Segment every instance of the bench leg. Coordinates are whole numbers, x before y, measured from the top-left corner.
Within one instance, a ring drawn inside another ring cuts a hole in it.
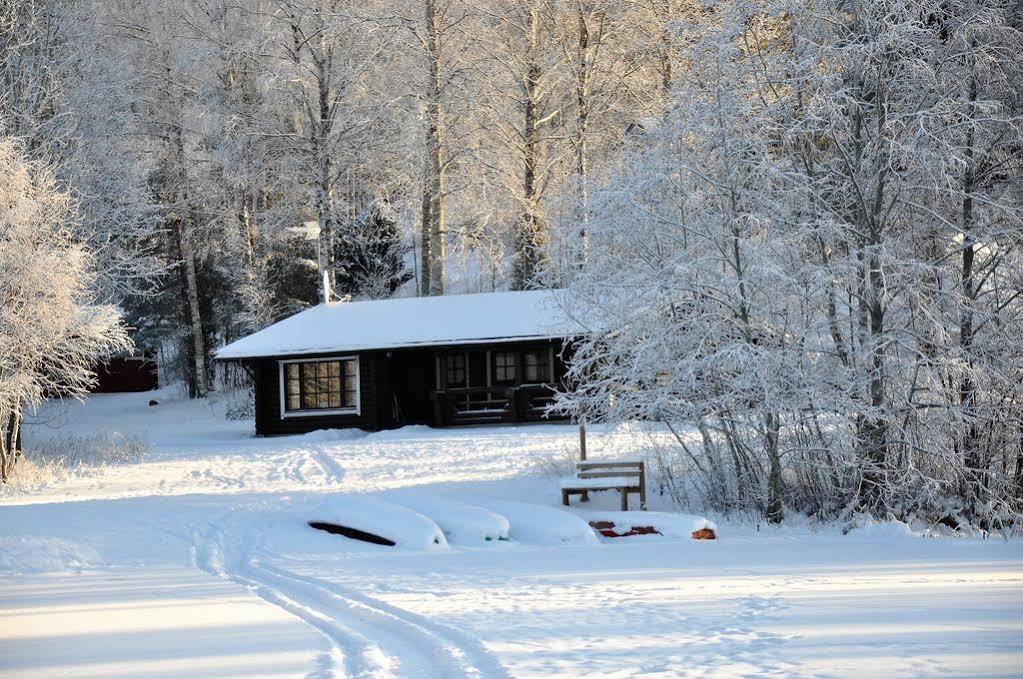
[[[581,497],[580,501],[583,502],[587,502],[591,501],[589,496],[588,491],[584,491],[581,493]]]
[[[562,490],[562,502],[564,506],[568,506],[569,504],[569,494],[567,490]]]
[[[623,487],[620,491],[621,511],[628,511],[628,491]]]

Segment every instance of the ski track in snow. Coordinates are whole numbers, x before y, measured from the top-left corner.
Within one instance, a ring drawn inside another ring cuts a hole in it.
[[[323,473],[323,482],[327,485],[340,485],[346,474],[344,467],[327,451],[318,448],[306,452],[311,455],[315,462],[321,469]]]
[[[510,675],[492,654],[476,639],[455,629],[432,622],[424,617],[329,582],[291,572],[268,563],[270,555],[258,556],[225,540],[223,526],[231,512],[209,525],[192,532],[194,561],[197,567],[212,575],[235,582],[314,628],[331,644],[332,649],[318,658],[316,677],[335,677],[339,668],[344,676],[370,679],[392,677],[466,677],[484,679],[510,679]]]

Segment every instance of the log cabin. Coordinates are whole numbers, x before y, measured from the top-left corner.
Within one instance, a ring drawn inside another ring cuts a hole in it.
[[[242,362],[254,381],[256,434],[260,436],[300,433],[321,429],[355,427],[368,430],[389,429],[411,424],[443,426],[538,421],[558,417],[545,413],[565,375],[564,350],[571,340],[585,333],[585,328],[566,313],[559,301],[560,291],[535,290],[319,304],[221,348],[216,354],[217,360]]]

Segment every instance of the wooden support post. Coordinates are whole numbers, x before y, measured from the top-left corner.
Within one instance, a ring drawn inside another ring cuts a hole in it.
[[[585,462],[587,460],[586,431],[585,419],[580,416],[579,421],[580,460],[581,462]],[[587,492],[584,491],[581,495],[581,502],[588,502],[590,498]]]
[[[624,488],[620,488],[621,511],[628,511],[628,491]]]
[[[569,504],[569,495],[568,491],[563,489],[562,492],[562,502],[564,506],[568,506]]]
[[[586,432],[586,426],[584,420],[580,418],[579,425],[580,457],[580,461],[585,462],[587,459]]]
[[[640,470],[640,508],[643,512],[647,510],[646,488],[645,477],[645,465],[642,461],[639,468]]]

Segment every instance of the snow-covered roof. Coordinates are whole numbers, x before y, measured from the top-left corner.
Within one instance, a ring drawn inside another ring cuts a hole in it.
[[[585,334],[586,329],[566,314],[558,301],[562,291],[552,290],[501,292],[321,304],[301,312],[222,348],[216,352],[217,359],[230,360],[261,357],[490,342],[571,337]]]

